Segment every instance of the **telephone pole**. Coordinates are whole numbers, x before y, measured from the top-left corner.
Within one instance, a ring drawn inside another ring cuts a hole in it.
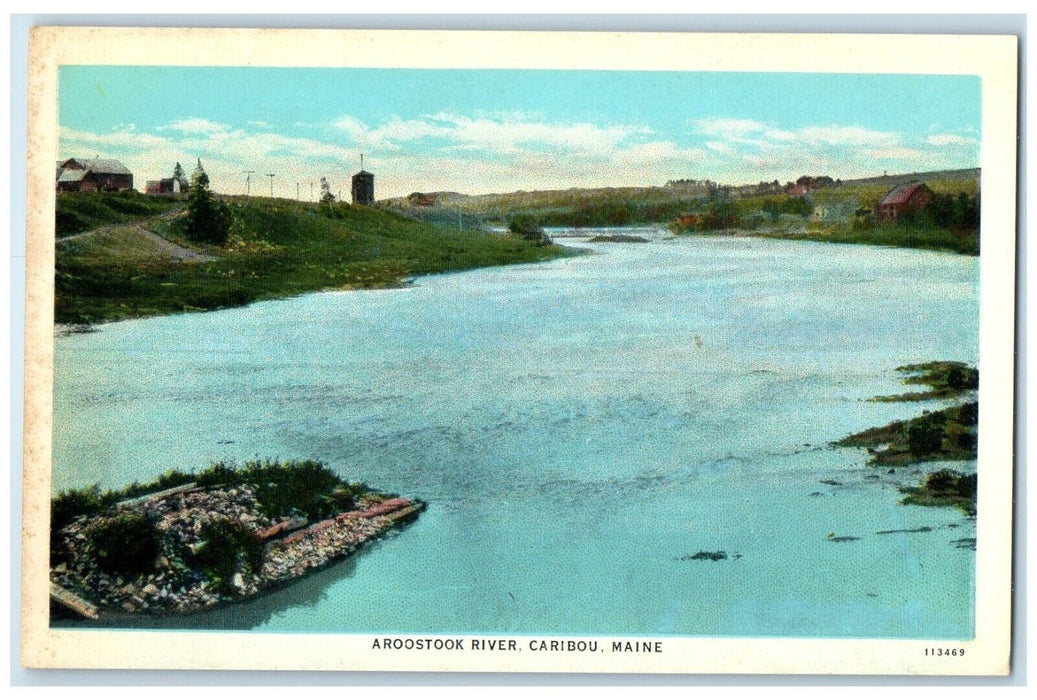
[[[267,173],[266,176],[270,178],[270,196],[272,199],[273,195],[273,179],[276,175],[277,174]]]

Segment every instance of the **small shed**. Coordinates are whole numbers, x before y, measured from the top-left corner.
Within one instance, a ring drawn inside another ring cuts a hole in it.
[[[883,197],[878,206],[878,217],[880,221],[893,222],[906,212],[922,210],[932,198],[932,191],[923,183],[919,181],[896,185]]]
[[[146,187],[145,192],[150,195],[163,194],[176,194],[181,193],[182,189],[181,182],[176,178],[165,178],[158,180],[150,180],[146,182]]]

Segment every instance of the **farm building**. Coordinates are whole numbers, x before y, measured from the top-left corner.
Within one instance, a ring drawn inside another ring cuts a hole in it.
[[[844,203],[820,204],[815,206],[810,217],[811,221],[819,223],[845,222],[852,218],[856,209],[858,208],[856,204],[849,202]]]
[[[880,221],[889,222],[895,222],[904,212],[921,210],[928,204],[932,196],[932,191],[923,183],[918,181],[899,185],[889,191],[878,204],[878,217]]]
[[[146,186],[145,193],[150,195],[155,194],[176,194],[181,193],[184,189],[180,181],[176,178],[165,178],[158,180],[150,180],[146,182]]]
[[[678,226],[685,228],[700,225],[702,217],[697,213],[680,213],[677,220]]]
[[[375,204],[374,189],[374,175],[362,169],[352,177],[352,201],[354,204],[367,205],[369,206]]]
[[[112,159],[79,159],[71,158],[57,163],[56,186],[58,191],[113,191],[133,189],[133,175],[120,161]]]

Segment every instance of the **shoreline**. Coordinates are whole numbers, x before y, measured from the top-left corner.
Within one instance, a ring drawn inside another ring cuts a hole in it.
[[[918,240],[912,243],[911,236],[892,234],[886,238],[872,237],[861,235],[847,235],[837,232],[813,232],[807,229],[791,231],[774,231],[743,229],[717,229],[719,230],[675,232],[676,237],[692,237],[751,238],[844,245],[860,245],[883,248],[937,252],[979,258],[979,249],[957,247],[949,243],[933,243],[923,240],[920,235]]]

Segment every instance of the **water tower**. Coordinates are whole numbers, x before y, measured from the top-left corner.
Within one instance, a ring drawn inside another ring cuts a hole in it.
[[[363,156],[361,153],[361,170],[352,177],[352,200],[353,204],[357,204],[370,206],[375,204],[374,189],[374,175],[368,172],[363,169]]]

